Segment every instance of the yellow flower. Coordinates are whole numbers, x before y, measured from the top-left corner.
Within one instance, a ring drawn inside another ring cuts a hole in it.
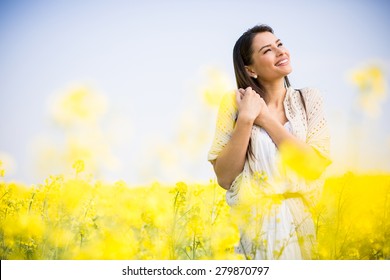
[[[191,184],[187,182],[180,182],[173,186],[165,187],[160,184],[130,188],[122,181],[111,184],[74,179],[68,179],[63,176],[50,176],[43,185],[28,187],[15,183],[0,182],[0,258],[5,259],[204,259],[244,259],[245,256],[234,253],[234,246],[238,245],[240,237],[238,227],[254,228],[248,234],[248,238],[254,238],[256,244],[267,245],[267,239],[261,238],[262,230],[259,222],[266,212],[280,200],[280,196],[260,196],[247,205],[229,208],[224,199],[225,191],[213,181],[205,184]],[[388,239],[390,210],[390,175],[356,175],[351,173],[341,177],[334,177],[327,179],[319,206],[312,213],[319,247],[314,252],[317,259],[390,259],[390,248]],[[258,173],[257,181],[264,180],[264,174]],[[251,190],[249,195],[257,195]]]
[[[325,158],[313,149],[305,149],[298,146],[293,143],[285,142],[280,147],[281,162],[280,163],[282,168],[285,168],[294,172],[301,177],[311,180],[316,179],[324,172],[326,168],[331,162],[329,159]]]
[[[352,74],[352,80],[354,84],[358,87],[359,91],[358,100],[360,108],[370,117],[375,117],[379,116],[381,110],[380,109],[381,106],[386,97],[386,91],[387,87],[384,74],[382,70],[379,66],[374,65],[355,70]]]
[[[78,174],[84,171],[85,165],[83,160],[78,160],[77,161],[76,160],[72,166],[75,170],[76,172],[76,174]]]
[[[17,166],[16,162],[12,155],[6,152],[0,151],[0,177],[4,177],[6,175],[4,174],[11,175],[16,171]]]
[[[218,107],[220,103],[223,96],[227,93],[232,91],[232,87],[228,78],[224,73],[216,69],[210,69],[208,72],[209,81],[203,90],[203,99],[206,104],[212,107]]]
[[[54,118],[58,123],[67,126],[82,121],[91,122],[95,122],[106,112],[107,106],[107,102],[105,97],[96,93],[86,86],[77,86],[53,97],[50,108]]]
[[[2,162],[0,159],[0,177],[4,177],[5,173],[5,171],[2,167]]]

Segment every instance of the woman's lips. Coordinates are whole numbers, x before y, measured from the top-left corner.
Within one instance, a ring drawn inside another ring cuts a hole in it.
[[[289,61],[287,60],[289,59],[284,59],[280,61],[276,64],[274,65],[277,66],[283,66],[287,65]]]

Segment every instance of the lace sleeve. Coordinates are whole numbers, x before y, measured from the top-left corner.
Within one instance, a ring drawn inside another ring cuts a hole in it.
[[[328,160],[328,164],[330,164],[330,136],[327,122],[325,117],[323,105],[323,99],[320,93],[317,89],[306,88],[302,90],[302,93],[306,104],[307,124],[307,135],[306,142],[311,146],[323,157]]]
[[[302,93],[306,107],[307,125],[306,143],[315,149],[324,159],[324,166],[328,166],[331,162],[330,157],[330,136],[327,122],[325,117],[323,99],[319,91],[319,90],[311,88],[303,88]],[[292,182],[291,191],[296,192],[300,192],[304,197],[306,202],[312,206],[317,204],[321,196],[325,178],[325,171],[316,180],[307,180],[297,177],[296,174],[290,174],[290,178]]]
[[[237,108],[235,98],[235,93],[229,93],[223,97],[218,111],[216,127],[214,138],[210,149],[208,155],[208,160],[211,162],[215,160],[218,156],[221,151],[226,145],[230,139],[233,131],[237,115]]]

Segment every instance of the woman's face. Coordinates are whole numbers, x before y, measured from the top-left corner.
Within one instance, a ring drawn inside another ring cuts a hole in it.
[[[289,74],[292,70],[290,63],[290,55],[287,49],[283,45],[280,39],[276,38],[275,35],[269,32],[263,32],[257,34],[254,38],[252,44],[252,48],[253,52],[252,57],[252,64],[246,67],[248,72],[252,77],[257,75],[259,79],[263,82],[271,82],[284,77]]]

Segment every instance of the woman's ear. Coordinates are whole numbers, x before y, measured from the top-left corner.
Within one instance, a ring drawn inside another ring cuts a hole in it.
[[[254,71],[250,66],[245,66],[245,69],[248,75],[253,78],[256,79],[257,79],[257,75]]]

